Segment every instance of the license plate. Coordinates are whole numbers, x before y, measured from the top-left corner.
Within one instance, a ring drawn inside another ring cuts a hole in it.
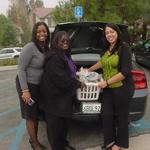
[[[83,102],[82,105],[82,111],[84,114],[88,113],[86,114],[90,113],[92,114],[95,113],[100,113],[101,109],[101,103],[95,102]]]

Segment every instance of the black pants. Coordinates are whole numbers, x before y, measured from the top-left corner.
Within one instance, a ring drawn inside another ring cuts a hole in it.
[[[104,89],[102,99],[102,117],[103,123],[104,141],[104,145],[107,145],[114,141],[117,145],[121,147],[128,148],[129,144],[128,124],[128,119],[129,107],[131,99],[132,99],[133,91],[131,91],[131,92],[123,87],[118,87],[120,88],[112,88],[114,89],[108,88]]]
[[[47,131],[48,139],[50,144],[52,148],[52,150],[64,150],[65,147],[69,144],[67,140],[68,124],[68,118],[62,117],[46,114]]]

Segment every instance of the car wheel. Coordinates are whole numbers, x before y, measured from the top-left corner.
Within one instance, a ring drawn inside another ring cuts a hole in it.
[[[18,56],[14,56],[14,59],[18,59],[20,57]]]

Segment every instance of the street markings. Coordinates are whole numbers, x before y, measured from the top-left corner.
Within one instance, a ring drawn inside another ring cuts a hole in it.
[[[17,150],[19,146],[22,141],[25,131],[25,120],[22,120],[20,124],[18,126],[16,131],[16,135],[14,141],[11,143],[10,148],[9,150]]]
[[[7,136],[11,134],[15,133],[15,135],[12,142],[9,147],[10,147],[9,150],[18,150],[18,148],[20,144],[22,141],[25,131],[25,120],[23,120],[19,123],[20,124],[16,126],[11,128],[7,128],[7,130],[2,133],[0,133],[0,141],[3,140]],[[11,109],[10,109],[7,111],[0,113],[0,117],[4,117],[13,113],[19,110],[20,109],[18,104],[17,106]]]
[[[0,113],[0,117],[2,117],[9,114],[19,110],[19,105],[17,105],[17,106],[13,108],[8,110],[9,111],[2,112]]]
[[[144,118],[141,119],[137,121],[131,122],[129,126],[129,130],[130,136],[135,136],[140,134],[149,133],[150,133],[150,122],[148,121]]]

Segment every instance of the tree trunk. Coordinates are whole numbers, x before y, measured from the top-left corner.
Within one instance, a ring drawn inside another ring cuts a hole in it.
[[[143,27],[142,38],[144,40],[146,40],[147,36],[146,38],[147,34],[147,25],[144,21],[143,24],[142,29]]]

